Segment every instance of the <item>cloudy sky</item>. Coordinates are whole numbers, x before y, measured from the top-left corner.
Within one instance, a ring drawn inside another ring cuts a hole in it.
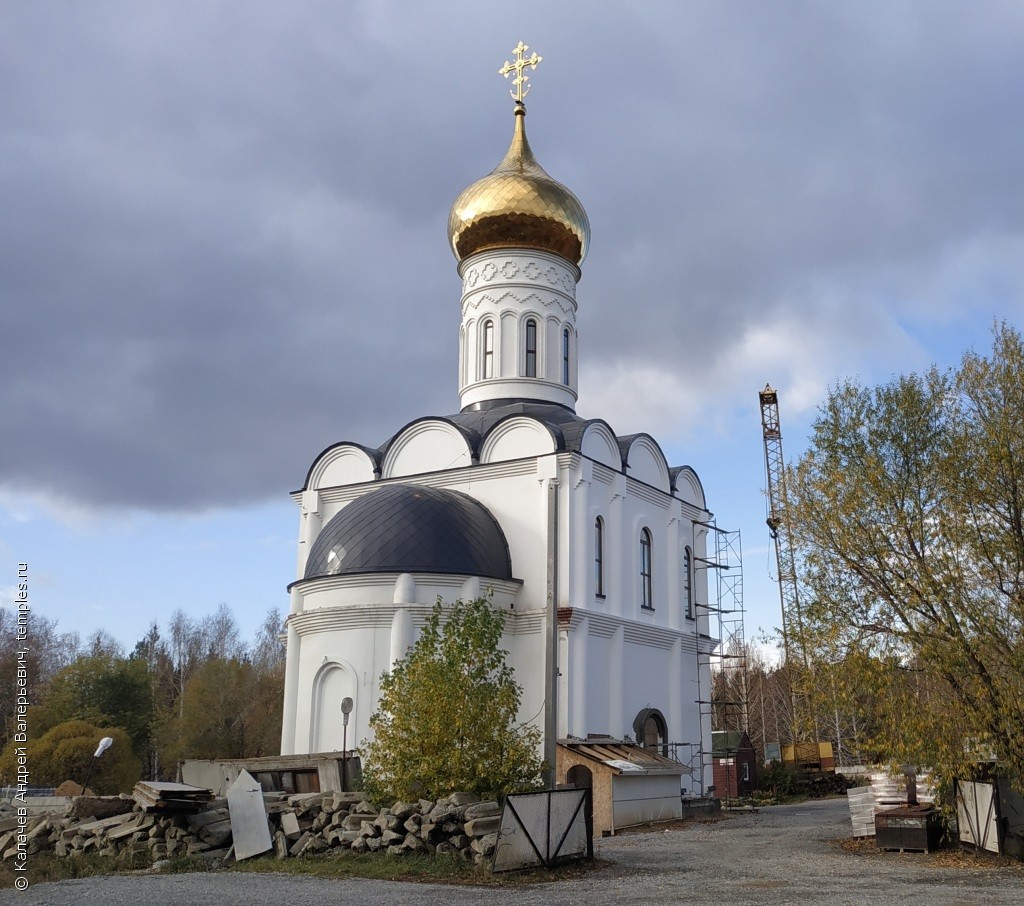
[[[294,577],[297,513],[289,498],[319,450],[342,438],[377,446],[413,417],[455,412],[459,282],[445,236],[448,209],[457,192],[498,163],[512,130],[511,102],[497,70],[520,38],[545,58],[532,77],[528,124],[532,148],[549,173],[571,187],[589,210],[593,239],[580,288],[581,414],[606,418],[620,434],[646,430],[660,440],[671,462],[697,468],[721,527],[742,530],[748,635],[780,622],[766,529],[758,391],[768,380],[779,389],[787,457],[801,452],[814,411],[830,384],[849,375],[871,383],[988,347],[994,318],[1024,327],[1024,4],[1012,2],[755,2],[577,3],[255,2],[38,2],[0,5],[0,571],[8,602],[18,561],[30,563],[33,608],[84,634],[102,627],[130,645],[177,606],[197,616],[225,602],[249,634],[270,606],[286,607],[285,585]]]

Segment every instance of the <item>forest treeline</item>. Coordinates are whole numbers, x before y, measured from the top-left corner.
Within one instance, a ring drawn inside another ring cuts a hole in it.
[[[279,753],[284,674],[283,620],[277,611],[269,611],[251,643],[243,640],[231,610],[224,604],[208,616],[194,619],[177,609],[163,628],[155,622],[130,651],[102,629],[83,640],[77,633],[61,632],[55,621],[33,613],[27,665],[30,681],[27,740],[16,740],[18,644],[13,611],[0,608],[0,720],[4,737],[0,768],[0,784],[16,782],[16,746],[27,747],[30,786],[54,786],[69,779],[81,782],[100,737],[111,736],[116,743],[95,765],[89,786],[99,792],[126,791],[139,779],[174,780],[179,762],[185,758],[240,757]]]

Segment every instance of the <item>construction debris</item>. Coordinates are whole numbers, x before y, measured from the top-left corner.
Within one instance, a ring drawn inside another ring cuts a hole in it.
[[[279,860],[346,848],[356,852],[378,852],[392,856],[423,851],[480,863],[491,860],[496,836],[493,829],[501,810],[496,802],[480,802],[470,793],[456,793],[436,801],[396,802],[390,808],[377,809],[358,792],[338,792],[288,795],[286,793],[261,793],[273,852]],[[141,867],[176,857],[193,856],[222,861],[233,857],[232,814],[227,799],[211,799],[212,792],[179,784],[140,783],[134,792],[135,804],[130,812],[102,818],[76,818],[54,814],[33,818],[25,828],[28,855],[50,851],[59,856],[93,852]],[[17,835],[2,827],[0,831],[0,855],[5,861],[18,854]]]
[[[135,785],[132,795],[136,802],[147,812],[172,812],[197,811],[214,798],[211,790],[178,783],[141,781]]]
[[[232,838],[235,858],[239,861],[266,852],[272,848],[273,842],[270,834],[268,818],[260,784],[244,768],[227,792],[230,817],[224,833]]]

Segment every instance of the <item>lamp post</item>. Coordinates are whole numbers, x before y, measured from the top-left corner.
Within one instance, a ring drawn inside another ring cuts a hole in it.
[[[82,788],[82,795],[85,794],[95,763],[113,743],[112,737],[103,737],[100,741],[94,754],[90,762]]]
[[[343,716],[343,753],[342,784],[342,791],[347,791],[347,729],[349,722],[350,715],[354,707],[354,703],[352,697],[344,697],[341,704],[341,709]]]

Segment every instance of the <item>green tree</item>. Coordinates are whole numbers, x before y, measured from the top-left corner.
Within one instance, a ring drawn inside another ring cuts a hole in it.
[[[534,726],[517,724],[521,692],[500,643],[505,614],[493,609],[489,601],[481,598],[468,602],[458,601],[447,608],[438,600],[416,643],[382,680],[379,708],[369,721],[376,738],[364,747],[364,780],[369,791],[379,799],[437,798],[458,791],[470,791],[486,797],[536,787],[541,777],[540,733]]]
[[[67,780],[83,783],[98,744],[105,735],[113,738],[113,744],[107,752],[96,761],[89,779],[89,788],[99,794],[113,794],[130,791],[141,776],[143,765],[133,751],[128,735],[119,728],[99,727],[82,720],[70,720],[57,725],[39,737],[24,744],[9,743],[0,756],[0,778],[6,784],[15,783],[17,774],[17,755],[19,746],[24,746],[30,772],[30,784],[38,786],[57,786]]]
[[[259,669],[248,660],[214,658],[205,662],[187,682],[178,714],[165,723],[160,733],[164,764],[171,765],[188,758],[236,758],[275,754],[279,751],[283,694],[283,676],[278,683],[275,676]]]
[[[45,688],[39,705],[32,709],[31,731],[35,737],[68,720],[83,720],[102,728],[121,727],[127,734],[135,755],[144,760],[148,755],[154,718],[152,691],[145,661],[137,658],[122,658],[101,649],[101,653],[81,657],[55,674]]]
[[[873,691],[869,701],[875,746],[894,759],[931,764],[944,780],[964,770],[982,752],[993,750],[1006,770],[1024,777],[1024,444],[1024,346],[1018,333],[1005,324],[996,326],[991,357],[966,353],[958,370],[904,376],[872,390],[847,381],[833,390],[821,408],[809,449],[789,475],[790,519],[802,558],[807,649],[833,661],[855,652],[860,660],[850,659],[852,682]]]
[[[59,633],[57,623],[40,614],[32,613],[29,619],[31,645],[18,639],[17,612],[10,608],[0,606],[0,731],[3,735],[0,744],[5,744],[13,736],[16,711],[18,652],[27,650],[25,665],[28,671],[30,688],[35,692],[45,687],[53,675],[71,662],[78,656],[81,645],[77,633]]]

